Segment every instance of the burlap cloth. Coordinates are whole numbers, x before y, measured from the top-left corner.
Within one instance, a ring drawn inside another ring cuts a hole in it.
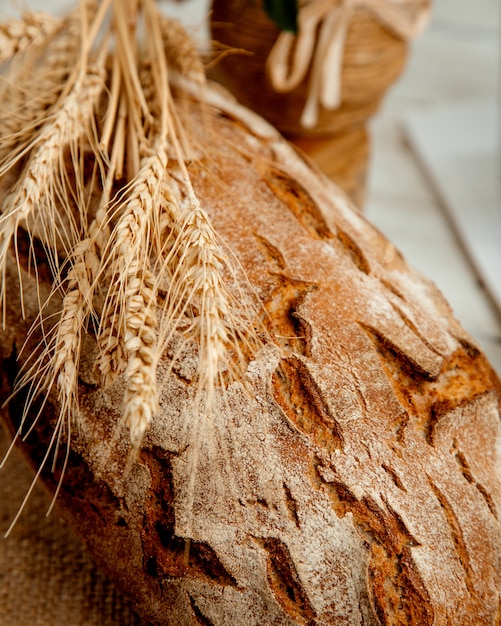
[[[105,576],[98,571],[81,543],[59,514],[56,507],[49,517],[45,515],[51,500],[41,487],[37,486],[25,510],[9,537],[5,540],[4,535],[17,510],[32,480],[33,472],[19,452],[15,450],[0,474],[0,626],[145,626]],[[8,436],[0,422],[0,453],[2,457],[8,443]]]

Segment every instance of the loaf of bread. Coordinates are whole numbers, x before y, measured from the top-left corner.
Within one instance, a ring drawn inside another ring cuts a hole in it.
[[[196,344],[173,335],[158,364],[159,409],[136,450],[124,420],[124,376],[103,388],[94,371],[96,344],[91,323],[83,341],[76,423],[60,437],[59,458],[69,441],[69,456],[61,482],[62,464],[45,463],[41,475],[52,494],[61,483],[57,502],[98,563],[144,618],[154,624],[178,626],[357,625],[475,626],[501,624],[501,582],[500,383],[481,351],[456,320],[436,287],[409,267],[396,248],[351,205],[345,196],[264,122],[210,86],[204,108],[190,95],[179,108],[188,118],[194,147],[187,164],[195,192],[239,275],[238,299],[256,302],[258,318],[251,333],[241,333],[240,355],[222,371],[208,401],[196,381]],[[6,276],[6,324],[0,335],[2,398],[11,396],[15,375],[42,339],[36,332],[40,289],[29,269],[30,248],[19,237],[17,252],[23,266],[19,271],[13,255]],[[57,393],[49,394],[43,406],[32,401],[30,415],[25,416],[22,389],[4,408],[4,419],[14,434],[23,420],[34,427],[19,445],[37,468],[43,461],[59,412]],[[24,293],[25,320],[20,317],[19,279]],[[49,302],[58,310],[57,293]]]

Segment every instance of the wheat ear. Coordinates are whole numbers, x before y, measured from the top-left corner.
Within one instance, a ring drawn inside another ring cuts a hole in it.
[[[176,20],[160,16],[160,24],[161,34],[164,46],[165,55],[170,74],[181,76],[193,81],[199,85],[204,85],[206,81],[206,76],[204,67],[193,39],[188,35],[184,26]]]
[[[132,441],[138,446],[154,415],[158,410],[158,391],[156,381],[156,371],[159,355],[157,348],[156,328],[157,286],[149,266],[150,244],[154,236],[153,232],[163,176],[167,165],[167,158],[164,149],[160,149],[145,160],[137,177],[131,186],[124,212],[119,218],[110,240],[109,254],[112,262],[108,272],[112,278],[103,313],[103,324],[99,333],[100,354],[97,365],[104,383],[109,385],[120,372],[125,371],[126,390],[125,395],[125,420],[130,429]]]
[[[170,242],[169,249],[159,273],[170,275],[170,283],[169,292],[165,300],[161,329],[162,345],[166,346],[182,322],[186,321],[188,313],[195,311],[191,318],[188,335],[199,344],[199,359],[198,374],[200,387],[206,391],[209,404],[220,371],[220,367],[227,353],[228,346],[232,345],[234,336],[230,336],[227,324],[235,321],[230,302],[231,298],[222,276],[223,271],[228,269],[228,259],[221,247],[206,212],[202,209],[195,195],[190,193],[188,200],[188,207],[183,211],[169,188],[165,188],[163,206],[167,218],[162,221],[163,229],[167,226],[174,234],[174,240]]]
[[[48,35],[44,46],[39,46],[26,58],[23,72],[16,71],[14,79],[7,75],[1,95],[0,110],[2,140],[1,155],[8,158],[10,162],[28,146],[37,130],[52,113],[52,109],[57,102],[67,80],[77,61],[82,42],[81,35],[80,11],[73,11],[60,21],[60,26]]]
[[[60,27],[62,20],[47,14],[43,13],[26,12],[22,18],[14,18],[9,20],[5,23],[0,25],[0,64],[5,62],[15,55],[24,51],[31,45],[35,46],[41,43],[52,34]]]
[[[77,82],[62,107],[50,122],[46,123],[42,128],[19,183],[8,201],[0,220],[0,265],[5,273],[7,254],[21,224],[28,224],[28,220],[33,217],[40,224],[37,234],[43,238],[53,262],[57,266],[57,250],[61,237],[61,220],[58,213],[59,198],[55,190],[56,182],[55,176],[63,169],[63,155],[64,147],[75,143],[87,133],[104,85],[102,66],[96,66]],[[5,307],[5,275],[3,275],[0,290],[0,299]],[[71,223],[73,219],[70,206],[63,206]],[[65,234],[71,243],[72,237],[70,233]]]
[[[95,315],[94,306],[94,296],[100,271],[99,248],[107,228],[101,226],[102,212],[98,211],[98,215],[93,221],[89,229],[89,235],[75,246],[67,263],[69,267],[66,276],[61,278],[66,268],[62,267],[61,276],[53,285],[53,291],[63,292],[62,308],[58,320],[48,333],[44,327],[46,321],[41,314],[39,325],[45,342],[35,359],[28,359],[27,363],[32,363],[21,370],[14,392],[25,386],[29,387],[27,406],[30,405],[34,398],[43,392],[46,397],[55,385],[62,414],[69,419],[62,422],[63,426],[78,410],[78,375],[82,334],[90,315]],[[51,295],[46,303],[50,302]]]
[[[100,252],[104,249],[109,233],[103,209],[99,209],[89,228],[88,236],[81,240],[73,249],[70,260],[71,265],[66,277],[67,284],[63,301],[61,317],[57,324],[57,332],[52,353],[51,368],[53,372],[52,378],[57,382],[60,404],[70,415],[77,411],[78,405],[77,399],[78,377],[82,331],[86,326],[89,316],[95,316],[94,299],[101,268]]]
[[[145,432],[159,408],[156,374],[158,359],[156,330],[157,324],[156,313],[157,295],[152,274],[145,267],[140,267],[144,262],[137,260],[129,266],[129,273],[133,276],[126,296],[125,307],[125,347],[128,353],[128,360],[125,372],[126,387],[125,396],[125,411],[124,418],[130,430],[131,439],[136,447],[140,446]]]

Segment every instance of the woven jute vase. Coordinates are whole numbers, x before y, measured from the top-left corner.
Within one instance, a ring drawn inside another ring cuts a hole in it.
[[[291,139],[293,144],[310,157],[324,173],[336,183],[350,198],[355,205],[360,209],[364,207],[366,196],[366,181],[369,169],[371,149],[369,131],[364,123],[345,131],[323,138],[301,137],[297,136]]]
[[[302,127],[300,120],[307,96],[308,75],[294,91],[277,94],[266,71],[266,60],[280,32],[265,12],[259,0],[213,0],[210,24],[213,41],[242,52],[226,56],[213,68],[211,77],[225,85],[240,102],[262,115],[287,137],[302,147],[306,144],[311,150],[314,157],[320,150],[325,164],[326,137],[329,141],[328,174],[360,207],[363,202],[369,154],[369,136],[365,129],[367,121],[377,110],[387,90],[400,75],[406,63],[408,44],[375,19],[371,13],[361,8],[356,9],[349,25],[344,48],[341,75],[341,104],[336,110],[328,110],[319,105],[317,124],[311,128]],[[320,148],[307,140],[320,139]]]

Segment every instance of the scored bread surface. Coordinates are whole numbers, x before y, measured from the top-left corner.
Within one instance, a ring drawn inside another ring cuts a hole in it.
[[[146,619],[156,624],[188,625],[385,624],[483,625],[500,623],[501,491],[499,476],[499,432],[500,384],[478,347],[459,325],[436,287],[409,267],[395,247],[349,204],[345,196],[266,124],[216,91],[209,90],[207,108],[189,100],[182,104],[189,118],[194,150],[188,168],[198,198],[241,271],[244,296],[259,301],[261,320],[268,336],[239,377],[228,375],[224,389],[217,386],[210,413],[205,415],[195,390],[196,348],[188,345],[173,368],[167,353],[159,365],[160,408],[133,463],[126,427],[117,432],[122,410],[123,382],[102,390],[93,373],[94,338],[87,336],[79,390],[80,416],[72,434],[72,452],[57,501],[100,564]],[[3,389],[5,397],[12,388],[14,359],[38,310],[31,278],[23,276],[29,320],[20,322],[17,273],[13,266],[9,276],[8,320],[2,335]],[[50,431],[50,405],[24,447],[34,463],[40,462]],[[5,416],[16,428],[21,400],[14,397]],[[58,477],[46,471],[43,478],[53,491]]]

